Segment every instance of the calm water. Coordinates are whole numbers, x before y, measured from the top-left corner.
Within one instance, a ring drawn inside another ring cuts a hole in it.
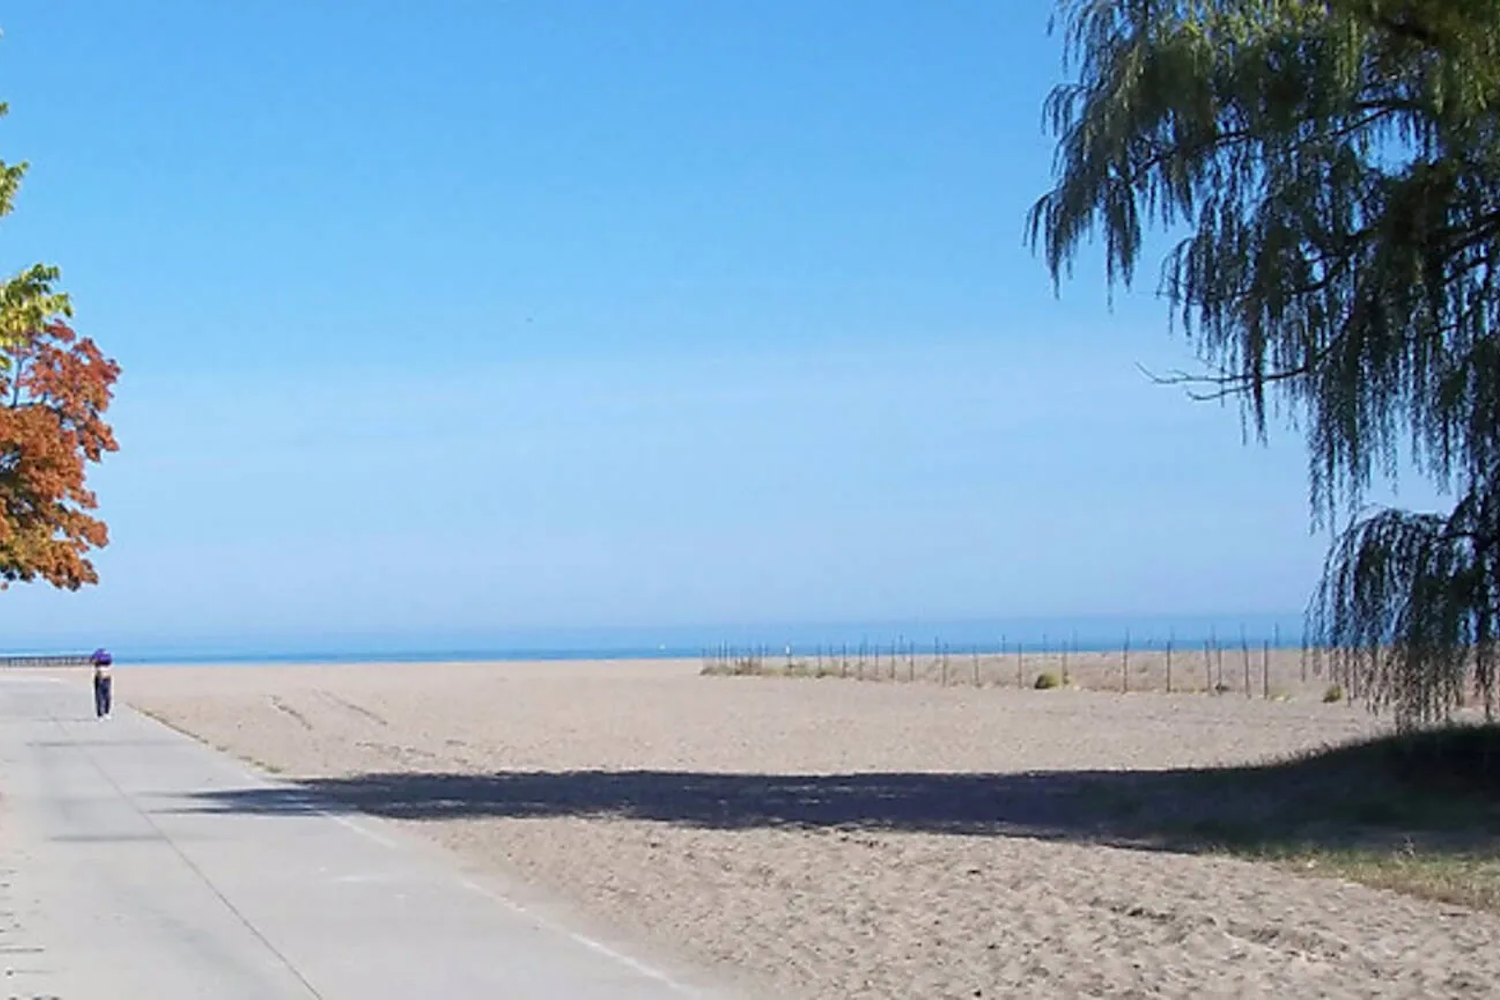
[[[0,638],[0,654],[85,652],[103,644],[123,663],[225,663],[500,660],[547,660],[699,657],[706,650],[724,647],[807,654],[840,649],[911,647],[919,654],[943,647],[952,652],[1015,650],[1019,644],[1031,652],[1069,648],[1084,651],[1120,649],[1128,640],[1131,649],[1161,649],[1171,640],[1177,648],[1198,647],[1208,640],[1298,646],[1302,638],[1303,618],[1295,613],[1210,616],[1088,616],[945,621],[768,624],[735,626],[548,630],[372,635],[308,635],[175,638],[95,635]]]

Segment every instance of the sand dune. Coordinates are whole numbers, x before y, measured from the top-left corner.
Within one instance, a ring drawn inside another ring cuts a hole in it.
[[[600,919],[698,962],[748,970],[772,995],[794,997],[1380,997],[1491,996],[1500,977],[1500,919],[1256,864],[1156,848],[1167,826],[1157,807],[1175,769],[1239,764],[1376,731],[1381,725],[1356,708],[1298,700],[1025,691],[809,680],[697,677],[697,662],[625,663],[126,669],[118,682],[124,699],[209,742],[313,784],[337,800],[405,823],[474,863],[497,866],[576,901]],[[1143,795],[1150,808],[1114,817],[1094,799]],[[229,791],[217,799],[222,808],[252,808]]]

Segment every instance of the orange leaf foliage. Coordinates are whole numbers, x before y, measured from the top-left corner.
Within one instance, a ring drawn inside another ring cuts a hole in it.
[[[0,368],[0,586],[39,579],[72,591],[99,578],[86,554],[108,543],[107,525],[91,514],[98,502],[86,484],[86,467],[118,448],[111,429],[104,419],[120,369],[87,338],[80,339],[68,325],[56,321],[0,349],[5,365]]]

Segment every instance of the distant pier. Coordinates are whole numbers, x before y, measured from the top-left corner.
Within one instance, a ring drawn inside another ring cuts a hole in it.
[[[91,664],[90,654],[45,654],[41,655],[0,655],[0,669],[9,668],[54,668],[87,666]]]

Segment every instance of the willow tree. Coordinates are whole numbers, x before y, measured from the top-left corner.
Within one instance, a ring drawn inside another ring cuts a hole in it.
[[[1179,240],[1162,263],[1160,289],[1205,366],[1197,396],[1241,399],[1251,426],[1264,439],[1268,412],[1285,412],[1307,434],[1313,523],[1336,532],[1308,617],[1312,634],[1378,709],[1391,708],[1404,727],[1447,718],[1472,692],[1492,713],[1496,695],[1496,639],[1500,624],[1500,14],[1500,0],[1064,0],[1054,23],[1065,35],[1070,81],[1051,93],[1044,114],[1058,142],[1055,185],[1032,209],[1028,233],[1059,282],[1087,239],[1102,235],[1107,282],[1130,286],[1141,260],[1144,233],[1154,227]],[[1366,507],[1369,487],[1411,465],[1437,486],[1452,508],[1426,513]]]

